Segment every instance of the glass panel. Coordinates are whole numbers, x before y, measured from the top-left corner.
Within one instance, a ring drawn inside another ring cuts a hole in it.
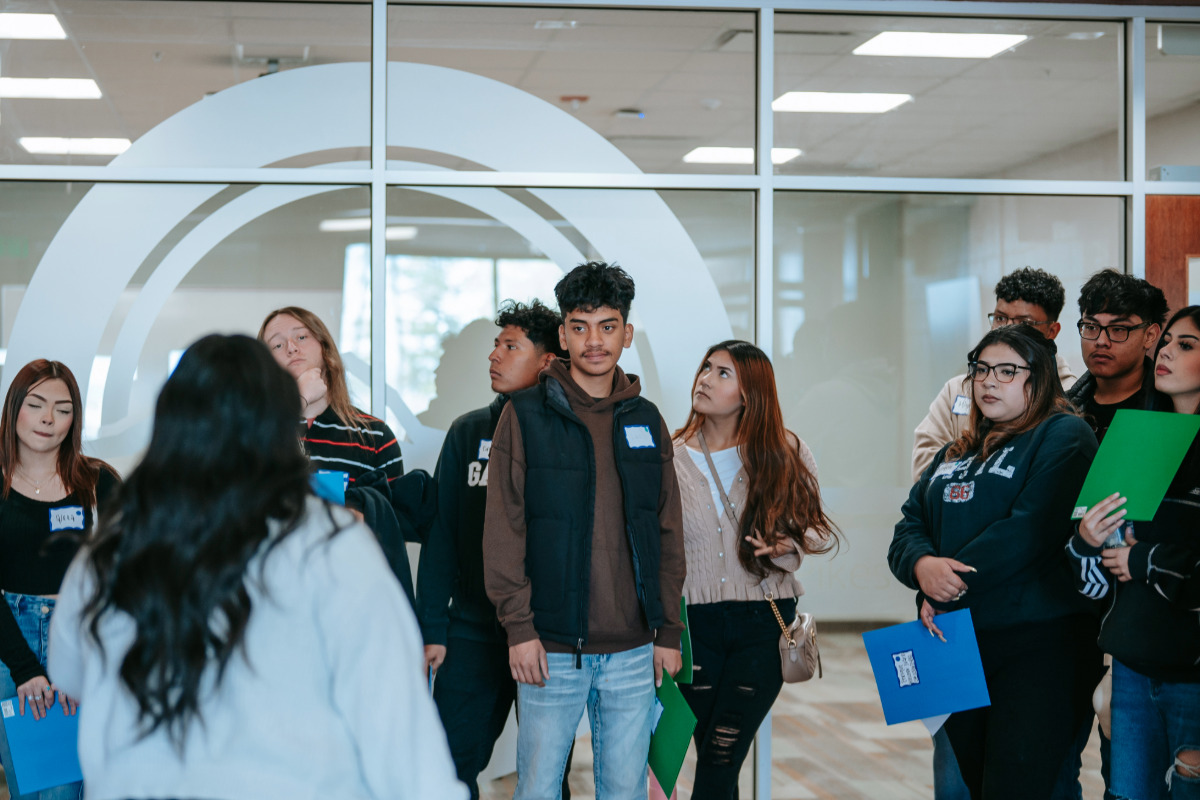
[[[22,164],[120,164],[126,166],[296,166],[359,161],[364,167],[369,154],[369,105],[370,7],[340,3],[169,2],[162,0],[28,0],[9,10],[48,15],[58,22],[64,38],[0,40],[0,162]],[[67,83],[49,84],[45,79],[67,79]]]
[[[820,613],[846,619],[877,619],[885,608],[898,618],[913,619],[912,594],[892,577],[883,558],[911,482],[912,433],[945,381],[965,370],[965,355],[987,329],[986,313],[994,308],[993,286],[1006,273],[1025,266],[1044,268],[1062,280],[1066,294],[1057,346],[1077,375],[1084,371],[1076,330],[1078,289],[1090,274],[1105,266],[1122,267],[1121,225],[1124,201],[1111,198],[782,193],[775,199],[775,358],[786,422],[814,450],[824,497],[851,544],[834,559],[816,559],[805,567],[806,604]]]
[[[369,409],[370,339],[369,260],[364,252],[347,250],[340,236],[321,230],[323,220],[365,214],[369,205],[366,187],[173,185],[26,183],[0,183],[0,344],[5,349],[5,377],[35,357],[63,359],[74,371],[85,393],[85,437],[88,451],[125,470],[147,443],[156,394],[183,350],[194,340],[212,331],[256,333],[267,312],[285,305],[305,306],[322,318],[333,334],[346,363],[353,402]]]
[[[433,164],[451,169],[570,172],[752,172],[753,166],[744,160],[753,150],[755,132],[755,15],[751,13],[586,9],[417,6],[404,4],[389,7],[389,61],[414,64],[392,78],[391,108],[428,109],[393,118],[394,130],[389,131],[390,158]],[[699,146],[740,147],[741,164],[689,163],[684,157]],[[426,136],[424,124],[438,123]]]
[[[802,154],[776,166],[781,174],[844,174],[882,176],[1096,179],[1120,179],[1122,170],[1117,131],[1122,116],[1120,25],[1114,22],[781,14],[776,15],[775,148],[801,149]],[[974,57],[938,57],[959,46]],[[989,38],[958,39],[949,34],[970,34]],[[912,52],[917,55],[873,55],[868,53]],[[780,108],[841,110],[784,111]],[[862,111],[877,102],[874,112]],[[777,162],[790,153],[777,153]]]
[[[1200,105],[1195,101],[1200,94],[1200,25],[1172,23],[1148,23],[1146,49],[1146,133],[1147,145],[1146,162],[1150,180],[1200,181],[1200,138],[1196,135],[1200,124]]]
[[[432,468],[445,431],[457,416],[491,402],[487,358],[497,331],[492,321],[498,305],[508,298],[527,302],[535,297],[556,308],[553,289],[566,270],[585,260],[611,260],[625,266],[638,284],[630,319],[635,328],[634,347],[621,356],[622,369],[641,376],[645,394],[658,404],[670,426],[680,425],[689,406],[688,387],[705,345],[731,336],[751,338],[753,319],[753,197],[747,192],[580,190],[514,190],[434,187],[389,189],[388,204],[387,311],[383,324],[387,333],[388,422],[407,439],[406,464]]]

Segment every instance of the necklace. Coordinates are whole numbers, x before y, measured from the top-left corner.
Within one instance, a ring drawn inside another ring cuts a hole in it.
[[[20,476],[35,489],[35,494],[40,495],[41,486],[54,477],[57,473],[53,473],[39,481],[35,481],[22,471],[18,466],[15,470],[16,474]]]

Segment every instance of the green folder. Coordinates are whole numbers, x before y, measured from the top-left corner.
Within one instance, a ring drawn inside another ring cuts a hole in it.
[[[665,794],[669,797],[673,791],[687,752],[697,721],[676,683],[664,670],[662,684],[656,691],[657,700],[664,709],[652,734],[648,760],[649,765]]]
[[[675,676],[675,683],[680,684],[691,684],[693,673],[693,660],[691,639],[686,607],[686,598],[681,595],[680,616],[683,627],[681,642],[682,665],[680,670]]]
[[[1200,415],[1123,409],[1117,411],[1092,464],[1072,514],[1072,519],[1080,519],[1089,508],[1116,492],[1127,498],[1126,519],[1136,521],[1152,520],[1200,427]]]

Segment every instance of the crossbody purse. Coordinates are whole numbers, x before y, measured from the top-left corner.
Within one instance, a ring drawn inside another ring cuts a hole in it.
[[[811,613],[798,613],[790,625],[785,624],[771,592],[767,591],[764,596],[771,608],[781,629],[779,647],[783,680],[787,683],[796,683],[810,680],[814,674],[824,677],[817,640],[816,620]],[[702,432],[698,431],[697,436],[714,482],[732,524],[739,526],[739,518],[729,500],[719,476]]]

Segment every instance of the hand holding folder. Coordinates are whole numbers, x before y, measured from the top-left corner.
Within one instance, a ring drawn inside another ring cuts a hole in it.
[[[17,796],[83,780],[77,752],[78,715],[68,715],[59,704],[52,706],[42,720],[36,720],[28,710],[23,716],[17,712],[18,699],[14,697],[0,701],[0,712],[13,762],[13,774],[7,776],[11,796]]]

